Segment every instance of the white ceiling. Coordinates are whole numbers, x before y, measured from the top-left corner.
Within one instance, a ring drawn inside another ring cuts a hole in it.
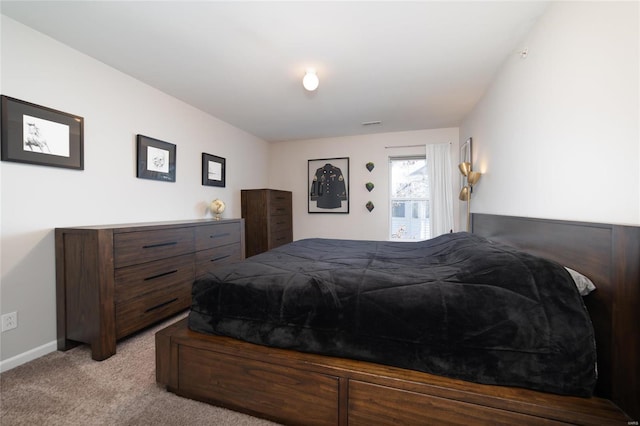
[[[493,76],[506,58],[526,47],[519,44],[548,3],[517,1],[330,2],[154,1],[1,1],[2,13],[181,100],[268,141],[289,140],[458,126],[489,85]],[[307,67],[315,67],[321,81],[318,90],[312,93],[303,90],[301,80]],[[360,123],[381,120],[381,125],[364,126]]]

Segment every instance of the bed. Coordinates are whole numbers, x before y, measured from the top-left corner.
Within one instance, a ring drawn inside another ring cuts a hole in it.
[[[638,271],[638,228],[475,214],[473,218],[473,234],[450,234],[420,248],[402,244],[340,241],[341,254],[326,247],[327,241],[295,242],[293,251],[277,250],[249,259],[233,270],[223,270],[208,282],[195,282],[190,317],[156,334],[157,381],[176,394],[217,404],[287,424],[423,424],[428,421],[454,423],[485,422],[494,424],[543,423],[603,424],[630,420],[617,406],[634,418],[638,411],[637,331]],[[517,255],[520,268],[505,275],[536,271],[540,283],[532,286],[528,277],[518,289],[492,286],[495,263]],[[416,268],[404,262],[418,252],[420,258],[444,259],[429,267],[439,270],[429,287],[430,297],[422,296]],[[577,270],[592,279],[598,289],[584,298],[580,296],[564,266]],[[365,289],[355,295],[345,294],[342,287],[328,288],[322,276],[351,275],[352,284]],[[497,318],[497,329],[484,319],[465,316],[465,312],[499,312],[513,304],[523,312],[507,311],[505,318]],[[411,324],[430,321],[444,315],[448,319],[436,326],[436,333],[425,333]],[[556,290],[562,292],[561,302],[528,303]],[[260,293],[251,283],[257,274],[268,281],[267,291]],[[392,275],[412,278],[398,286],[384,286]],[[297,282],[301,276],[314,276],[312,289]],[[555,320],[562,333],[553,337],[546,326]],[[330,270],[329,261],[343,261],[342,270]],[[474,300],[479,306],[502,305],[499,309],[473,309]],[[406,307],[395,312],[385,299]],[[563,281],[554,288],[545,287],[544,281]],[[465,291],[445,290],[444,281]],[[490,255],[476,245],[480,241],[489,246]],[[533,253],[557,262],[537,261]],[[295,258],[283,269],[278,261]],[[390,245],[403,248],[407,253],[395,253]],[[306,259],[316,256],[321,261],[310,265]],[[384,262],[399,268],[377,268]],[[569,317],[561,318],[562,311],[573,311]],[[258,323],[259,316],[266,316],[267,323]],[[376,256],[357,255],[372,250]],[[426,304],[430,309],[409,309]],[[594,361],[598,359],[597,384]],[[504,336],[503,341],[488,336]],[[231,281],[245,285],[230,286]]]

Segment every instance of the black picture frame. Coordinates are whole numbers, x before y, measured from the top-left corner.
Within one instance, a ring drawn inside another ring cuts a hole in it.
[[[350,175],[349,168],[349,157],[336,158],[320,159],[308,160],[308,178],[307,182],[308,206],[308,213],[326,213],[349,214],[349,201],[350,197],[349,186]],[[325,184],[320,183],[324,178],[327,183]]]
[[[1,160],[28,164],[84,170],[84,118],[78,116],[3,95],[0,97],[1,133]]]
[[[176,182],[176,145],[146,136],[137,134],[137,178],[156,180],[168,182]]]
[[[222,187],[226,187],[226,160],[225,158],[205,153],[202,153],[202,185],[207,186]]]

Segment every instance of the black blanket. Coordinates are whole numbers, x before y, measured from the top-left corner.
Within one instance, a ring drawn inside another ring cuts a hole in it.
[[[223,267],[194,283],[189,327],[196,331],[233,337],[258,344],[381,363],[480,383],[515,386],[562,394],[591,396],[596,380],[595,342],[589,315],[571,278],[563,266],[466,233],[455,233],[420,242],[386,242],[316,239],[300,240],[248,259],[241,263]]]

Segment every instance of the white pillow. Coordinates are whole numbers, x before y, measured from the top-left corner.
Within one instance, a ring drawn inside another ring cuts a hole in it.
[[[569,272],[573,279],[579,291],[582,296],[586,296],[587,295],[596,289],[594,283],[588,278],[582,274],[572,269],[565,267],[565,269]]]

